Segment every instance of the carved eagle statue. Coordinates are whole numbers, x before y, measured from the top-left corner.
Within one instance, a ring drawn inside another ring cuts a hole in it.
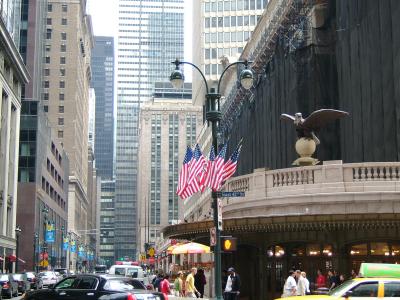
[[[298,136],[298,138],[306,138],[313,139],[317,145],[320,143],[319,139],[314,134],[329,123],[335,120],[349,115],[349,113],[344,111],[337,110],[331,109],[321,109],[313,112],[306,118],[302,118],[302,113],[298,112],[294,116],[287,114],[281,114],[281,120],[291,121],[295,125]]]

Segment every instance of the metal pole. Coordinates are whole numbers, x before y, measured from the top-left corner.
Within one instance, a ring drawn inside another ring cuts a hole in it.
[[[17,231],[16,236],[16,258],[15,273],[18,273],[18,268],[19,252],[19,234]]]
[[[221,253],[220,234],[220,230],[218,216],[218,198],[216,192],[212,192],[213,207],[214,215],[214,225],[216,229],[216,244],[214,248],[215,275],[215,295],[217,300],[222,299],[221,269]],[[206,106],[207,110],[206,113],[206,117],[207,121],[211,122],[212,130],[212,144],[217,154],[218,152],[218,148],[217,131],[218,123],[221,119],[221,114],[217,103],[221,95],[217,93],[210,93],[206,95]]]

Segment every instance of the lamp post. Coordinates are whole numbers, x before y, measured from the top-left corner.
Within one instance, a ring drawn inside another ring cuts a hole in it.
[[[34,243],[33,247],[34,245],[33,258],[33,270],[37,273],[38,273],[37,258],[37,247],[38,243],[39,235],[36,231],[34,234]]]
[[[19,236],[22,231],[22,229],[17,225],[15,229],[16,239],[16,259],[15,272],[18,273],[18,269],[19,255]]]
[[[183,84],[184,80],[184,75],[178,66],[185,64],[191,65],[193,67],[199,72],[204,81],[206,89],[206,93],[205,97],[206,103],[206,120],[210,123],[211,121],[212,135],[212,145],[218,153],[217,128],[222,117],[220,110],[220,97],[221,99],[220,88],[221,80],[228,69],[235,65],[244,65],[245,69],[240,72],[240,79],[241,85],[246,89],[250,89],[253,85],[253,73],[248,67],[250,62],[246,60],[232,63],[227,66],[222,73],[219,79],[216,93],[214,89],[210,90],[208,86],[207,81],[204,75],[198,67],[192,63],[183,61],[176,59],[173,63],[176,67],[170,76],[170,81],[176,89],[180,88]],[[220,241],[221,229],[219,222],[218,203],[218,196],[216,192],[212,192],[214,216],[213,215],[215,230],[216,228],[216,243],[214,249],[215,275],[215,294],[217,300],[222,299],[221,270],[221,245]]]

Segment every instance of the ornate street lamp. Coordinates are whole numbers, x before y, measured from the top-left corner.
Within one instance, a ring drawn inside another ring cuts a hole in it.
[[[216,152],[218,152],[217,129],[218,124],[222,117],[219,100],[221,98],[220,89],[221,80],[228,69],[235,65],[244,65],[245,69],[241,71],[239,78],[242,86],[246,89],[250,89],[253,85],[253,79],[254,81],[253,72],[248,67],[250,62],[246,60],[242,61],[238,61],[230,64],[225,68],[220,77],[218,83],[217,92],[211,91],[208,86],[207,81],[204,75],[198,67],[192,63],[183,61],[176,60],[172,63],[176,66],[174,71],[170,74],[170,80],[175,89],[182,87],[184,80],[184,75],[179,66],[183,64],[187,64],[192,66],[199,72],[203,79],[206,87],[206,121],[211,122],[212,132],[212,144]],[[220,231],[220,227],[218,223],[218,196],[216,192],[212,192],[214,214],[213,218],[216,231],[216,243],[214,249],[215,273],[215,295],[218,300],[222,299],[221,286],[221,254]]]

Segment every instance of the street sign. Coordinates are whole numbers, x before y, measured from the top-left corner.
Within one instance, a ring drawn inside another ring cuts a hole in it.
[[[146,254],[142,253],[140,255],[140,261],[145,262],[146,258]]]
[[[227,191],[225,192],[218,192],[218,197],[245,197],[245,192],[237,192],[231,191]]]
[[[216,229],[217,228],[213,227],[211,228],[210,229],[210,246],[215,246],[216,244]]]
[[[155,249],[152,247],[148,250],[148,254],[150,257],[154,257],[155,253]]]

